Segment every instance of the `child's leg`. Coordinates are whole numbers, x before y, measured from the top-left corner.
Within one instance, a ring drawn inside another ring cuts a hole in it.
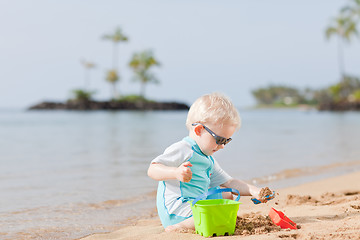
[[[222,193],[223,199],[227,199],[234,200],[233,195],[231,192],[224,192]]]
[[[195,230],[194,222],[193,217],[191,217],[179,223],[166,227],[165,230],[167,232],[176,232],[190,230]],[[224,192],[219,194],[222,194],[223,199],[229,199],[233,200],[233,194],[230,192]]]
[[[214,195],[210,195],[205,199],[227,199],[234,200],[233,196],[231,192],[221,192],[223,193],[212,194]],[[218,189],[222,189],[225,187],[221,187],[219,186],[217,187],[209,188],[209,192],[211,190]]]
[[[222,195],[223,199],[227,199],[234,200],[233,194],[230,192],[223,192]],[[219,187],[223,189],[225,187]]]
[[[191,217],[181,222],[174,225],[169,226],[165,228],[165,231],[168,232],[179,232],[189,230],[193,230],[195,229],[193,217]]]

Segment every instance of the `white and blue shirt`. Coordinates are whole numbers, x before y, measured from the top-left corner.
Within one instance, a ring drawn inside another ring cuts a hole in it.
[[[166,149],[163,154],[155,158],[151,163],[159,163],[171,167],[178,167],[184,162],[189,161],[192,165],[191,169],[192,173],[192,177],[191,181],[186,183],[175,180],[160,181],[158,186],[157,197],[157,207],[160,219],[164,227],[178,223],[192,216],[192,212],[188,201],[194,199],[205,192],[210,188],[217,187],[231,179],[231,177],[223,170],[212,156],[208,156],[204,154],[194,140],[189,137],[185,137],[183,140],[173,144]]]

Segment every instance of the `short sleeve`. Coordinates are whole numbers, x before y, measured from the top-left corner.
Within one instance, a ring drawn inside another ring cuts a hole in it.
[[[232,179],[232,177],[223,170],[215,159],[214,160],[214,170],[210,178],[210,188],[219,186]]]
[[[190,145],[185,141],[180,141],[176,143],[175,143],[167,148],[168,149],[165,149],[164,153],[160,155],[151,161],[151,163],[158,163],[171,167],[177,167],[179,166],[186,161],[190,159],[193,153],[193,152]]]

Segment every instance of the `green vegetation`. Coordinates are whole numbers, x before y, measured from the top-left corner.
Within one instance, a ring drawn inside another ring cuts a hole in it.
[[[251,92],[260,106],[283,107],[295,107],[304,104],[314,106],[327,106],[339,104],[343,106],[347,104],[359,103],[359,111],[360,109],[360,78],[346,74],[344,55],[343,50],[345,42],[349,43],[352,38],[358,35],[358,27],[360,23],[360,0],[349,0],[347,5],[341,9],[338,16],[332,19],[325,31],[326,38],[330,40],[333,36],[337,37],[338,43],[338,60],[340,76],[340,81],[333,85],[318,90],[314,90],[309,88],[303,89],[298,89],[294,87],[282,85],[272,85],[256,89]],[[123,33],[121,28],[117,27],[113,33],[104,35],[101,39],[113,42],[112,64],[112,68],[106,71],[105,80],[111,84],[112,88],[112,101],[151,102],[145,98],[146,85],[150,83],[160,83],[156,77],[150,70],[156,66],[160,66],[159,62],[151,51],[147,50],[134,53],[128,63],[128,66],[134,71],[133,80],[140,83],[140,90],[139,95],[132,94],[121,96],[118,93],[116,85],[120,80],[118,61],[119,57],[118,50],[118,45],[122,42],[128,42],[128,37]],[[86,61],[81,62],[85,69],[85,80],[84,89],[76,89],[72,91],[73,98],[70,101],[90,101],[95,93],[94,91],[89,91],[90,81],[90,70],[96,67],[94,63]]]
[[[113,43],[112,68],[106,71],[105,81],[111,84],[112,92],[111,101],[146,102],[153,102],[145,98],[145,88],[148,83],[159,83],[159,81],[154,74],[150,71],[153,66],[161,66],[159,62],[154,56],[152,51],[147,50],[134,53],[129,61],[128,66],[133,70],[134,74],[133,80],[140,82],[141,86],[139,95],[135,95],[133,94],[121,96],[118,92],[117,88],[117,84],[120,80],[120,77],[118,69],[118,58],[119,60],[118,47],[119,43],[128,41],[128,37],[122,32],[121,28],[117,27],[113,33],[101,36],[103,40],[111,41]],[[90,85],[90,70],[97,67],[93,62],[82,60],[81,63],[85,70],[84,85],[84,89],[75,89],[70,92],[72,96],[68,101],[92,101],[95,91],[89,91]]]
[[[138,102],[155,102],[150,100],[149,100],[141,96],[133,94],[129,95],[123,96],[117,99],[118,102],[133,102],[131,103]]]
[[[337,17],[333,19],[331,23],[327,28],[325,32],[327,39],[329,39],[334,35],[338,37],[338,59],[339,69],[341,76],[341,78],[345,78],[346,75],[343,48],[343,42],[347,40],[348,44],[353,36],[358,36],[357,24],[360,24],[360,0],[351,0],[349,4],[342,9]]]
[[[158,61],[156,60],[151,51],[147,50],[142,52],[136,53],[135,52],[133,56],[129,63],[129,66],[133,69],[134,73],[134,79],[135,81],[139,81],[141,84],[140,96],[143,98],[145,97],[145,87],[147,83],[159,83],[158,79],[149,71],[151,67],[160,65]]]
[[[347,16],[352,19],[355,23],[359,23],[360,21],[360,0],[350,0],[348,4],[349,5],[347,5],[341,9],[341,14],[343,14],[346,16]]]
[[[335,35],[339,38],[338,41],[338,59],[339,69],[342,77],[346,76],[345,75],[345,65],[343,49],[343,41],[345,40],[348,42],[350,42],[352,36],[357,34],[356,24],[353,20],[353,19],[348,16],[342,16],[342,15],[332,20],[334,21],[332,23],[326,30],[326,34],[325,32],[327,39],[329,39]]]
[[[360,0],[349,0],[347,5],[341,9],[338,16],[333,19],[325,31],[326,38],[329,39],[334,36],[338,37],[338,62],[340,74],[340,81],[337,83],[319,90],[313,90],[308,88],[304,90],[300,90],[292,87],[281,85],[275,85],[256,89],[252,91],[252,93],[256,100],[259,106],[268,106],[275,107],[284,106],[291,107],[303,104],[315,106],[321,109],[335,109],[339,110],[354,109],[360,110],[360,81],[359,77],[351,76],[346,73],[343,49],[344,42],[350,43],[350,40],[355,36],[359,36],[358,26],[360,23]],[[356,107],[347,107],[349,106],[353,106],[355,103]]]
[[[279,107],[296,107],[303,104],[316,107],[340,104],[345,104],[360,103],[360,78],[349,76],[345,76],[342,80],[335,84],[319,90],[313,90],[308,88],[304,90],[299,90],[295,88],[279,85],[260,88],[253,90],[252,93],[256,100],[257,100],[258,106]]]
[[[113,99],[115,99],[119,96],[118,95],[116,88],[116,83],[118,82],[119,78],[118,74],[116,70],[108,70],[106,74],[106,81],[110,83],[111,83],[113,91]]]
[[[73,99],[72,97],[69,101],[86,102],[91,101],[93,96],[96,93],[93,91],[87,91],[80,89],[74,89],[76,90],[72,90]]]
[[[118,44],[121,42],[126,42],[128,41],[128,37],[124,35],[121,29],[121,28],[118,27],[114,30],[116,31],[112,34],[107,34],[103,36],[104,41],[105,40],[108,40],[113,42],[113,69],[116,69],[118,64]]]
[[[278,85],[274,85],[268,87],[260,88],[252,91],[253,96],[255,97],[259,105],[268,106],[266,105],[279,106],[295,106],[301,104],[310,104],[312,99],[308,99],[308,95],[310,90],[307,89],[304,93],[297,89],[296,88]]]
[[[339,82],[326,88],[316,92],[315,98],[316,98],[319,104],[323,104],[340,103],[340,102],[344,103],[348,102],[349,103],[360,101],[359,90],[360,92],[360,79],[356,77],[347,76]]]
[[[112,65],[112,69],[108,70],[106,74],[106,81],[107,81],[112,85],[113,91],[113,98],[117,98],[118,97],[118,93],[116,88],[116,84],[120,79],[118,72],[118,44],[121,42],[126,42],[128,41],[128,37],[123,34],[122,30],[118,27],[113,34],[108,34],[103,36],[103,40],[108,40],[113,42],[113,54]]]

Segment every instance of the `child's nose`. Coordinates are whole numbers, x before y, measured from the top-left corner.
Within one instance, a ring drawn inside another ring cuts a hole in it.
[[[226,146],[223,144],[219,145],[218,144],[218,149],[222,149]]]

